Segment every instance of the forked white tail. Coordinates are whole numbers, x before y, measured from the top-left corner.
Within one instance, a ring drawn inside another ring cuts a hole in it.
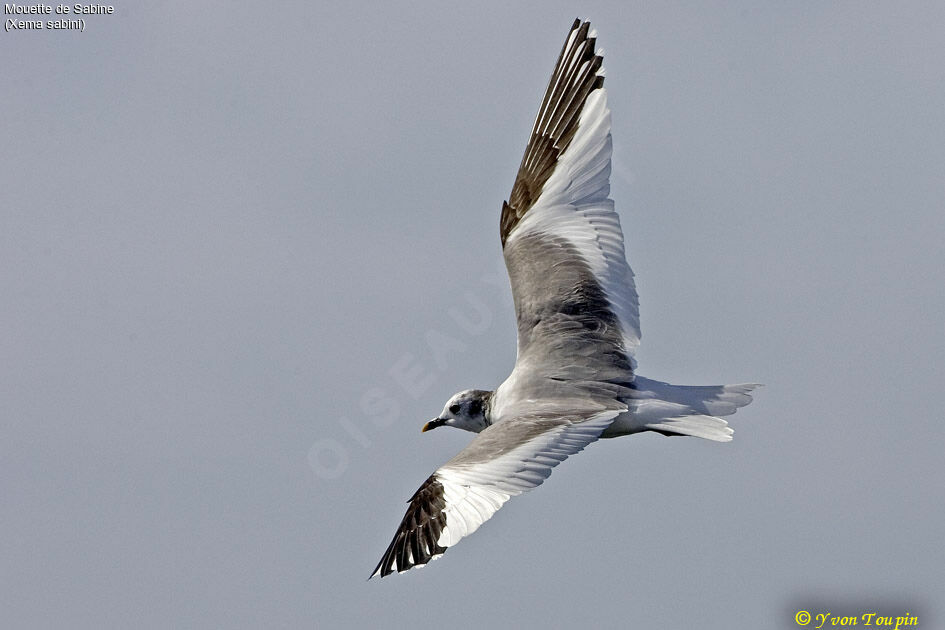
[[[627,401],[629,411],[619,416],[601,437],[607,438],[645,431],[654,431],[669,435],[685,435],[723,442],[731,441],[733,432],[726,421],[719,416],[727,416],[753,401],[750,392],[762,384],[749,383],[714,386],[681,386],[653,380],[638,375],[634,382],[635,392]]]

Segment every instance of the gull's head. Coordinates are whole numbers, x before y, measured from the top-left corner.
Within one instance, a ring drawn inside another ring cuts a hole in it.
[[[422,429],[423,432],[442,426],[449,426],[478,433],[491,424],[488,418],[491,399],[493,392],[482,390],[465,390],[454,395],[449,399],[438,417],[426,423]]]

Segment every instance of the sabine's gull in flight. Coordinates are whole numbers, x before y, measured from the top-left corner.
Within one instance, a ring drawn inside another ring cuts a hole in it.
[[[449,399],[440,415],[421,429],[449,426],[477,433],[469,445],[436,471],[418,488],[394,537],[371,576],[385,576],[427,564],[474,531],[512,497],[539,486],[559,463],[598,439],[651,431],[667,435],[687,435],[723,442],[731,441],[733,432],[723,418],[749,403],[756,384],[713,386],[677,386],[636,375],[634,353],[640,342],[638,299],[614,202],[609,198],[612,144],[601,53],[595,52],[596,33],[578,19],[572,25],[543,98],[508,201],[502,204],[500,234],[517,320],[517,358],[512,373],[495,391],[465,390]]]

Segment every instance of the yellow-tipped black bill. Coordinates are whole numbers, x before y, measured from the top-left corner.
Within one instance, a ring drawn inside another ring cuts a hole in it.
[[[447,422],[447,419],[439,418],[435,418],[425,424],[422,428],[422,432],[426,432],[433,429],[443,425]]]

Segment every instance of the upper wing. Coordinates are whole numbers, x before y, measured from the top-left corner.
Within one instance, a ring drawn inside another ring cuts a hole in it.
[[[371,576],[383,576],[421,566],[438,557],[464,537],[472,533],[509,499],[541,484],[557,464],[595,440],[617,415],[618,411],[605,411],[586,418],[575,416],[531,416],[493,425],[479,433],[465,449],[431,475],[410,499],[408,509],[391,543]]]
[[[630,383],[635,365],[633,354],[640,340],[638,300],[632,272],[626,261],[622,230],[609,193],[611,162],[610,114],[603,85],[602,57],[595,53],[595,38],[587,23],[574,22],[556,65],[537,116],[509,201],[504,204],[499,227],[518,320],[518,377],[552,378],[564,382]]]

